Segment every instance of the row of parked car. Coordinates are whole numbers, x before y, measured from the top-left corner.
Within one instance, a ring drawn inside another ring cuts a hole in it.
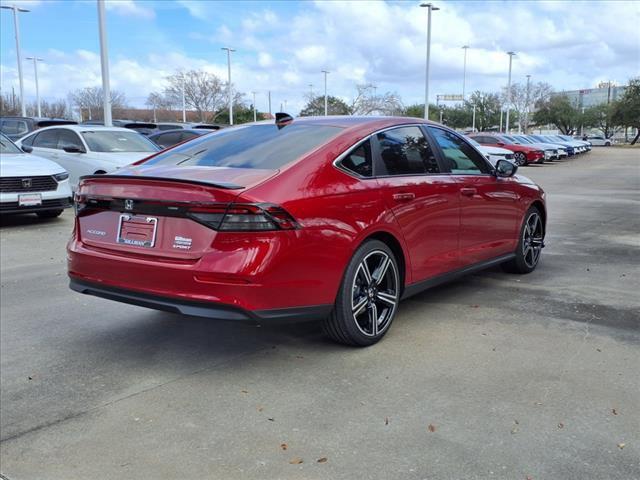
[[[591,151],[592,145],[589,141],[577,140],[571,137],[562,135],[545,135],[503,134],[487,132],[478,132],[467,135],[472,141],[487,157],[494,165],[498,160],[503,159],[509,160],[519,166],[555,161]]]
[[[147,157],[161,150],[219,129],[219,125],[163,123],[157,124],[116,120],[113,127],[106,127],[95,121],[78,124],[74,121],[51,119],[32,119],[21,117],[3,117],[0,122],[10,135],[2,134],[2,171],[0,177],[0,213],[22,213],[33,212],[45,217],[61,215],[63,209],[72,205],[72,193],[81,176],[108,173]],[[591,143],[564,136],[513,135],[479,132],[470,134],[466,137],[495,166],[499,160],[507,160],[519,166],[557,160],[591,150]],[[18,136],[17,131],[24,133]]]

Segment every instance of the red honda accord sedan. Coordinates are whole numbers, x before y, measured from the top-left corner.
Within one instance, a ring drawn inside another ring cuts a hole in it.
[[[71,288],[79,292],[156,309],[221,319],[265,321],[278,318],[322,320],[325,333],[337,342],[365,347],[378,341],[389,329],[402,299],[457,276],[498,264],[513,272],[528,273],[536,269],[544,243],[546,216],[544,191],[527,178],[515,175],[517,166],[501,160],[495,168],[463,136],[443,126],[413,118],[333,117],[301,118],[279,123],[255,123],[222,130],[168,149],[113,174],[83,177],[76,194],[76,224],[68,249],[68,270]]]

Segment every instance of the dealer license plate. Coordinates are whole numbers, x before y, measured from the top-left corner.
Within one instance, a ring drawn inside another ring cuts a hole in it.
[[[119,220],[117,242],[119,243],[141,247],[152,248],[155,244],[158,219],[157,218],[140,215],[121,214]]]

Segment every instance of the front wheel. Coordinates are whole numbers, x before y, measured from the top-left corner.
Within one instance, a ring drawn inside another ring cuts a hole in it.
[[[530,207],[525,216],[520,232],[519,240],[514,259],[501,265],[506,272],[524,274],[532,272],[536,267],[540,259],[542,249],[544,246],[544,225],[540,211],[535,207]]]
[[[348,265],[337,296],[333,312],[323,323],[323,329],[326,335],[336,342],[354,346],[367,346],[378,342],[387,332],[395,316],[400,298],[400,280],[397,260],[389,247],[381,241],[369,240],[358,248]]]

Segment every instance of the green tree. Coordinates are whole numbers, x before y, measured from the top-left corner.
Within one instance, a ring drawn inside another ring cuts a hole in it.
[[[413,104],[406,107],[403,111],[403,115],[409,117],[424,118],[424,103],[420,104]],[[429,120],[434,121],[439,121],[439,107],[435,104],[429,103]]]
[[[590,127],[594,127],[601,131],[606,138],[611,138],[620,126],[620,120],[619,115],[617,115],[619,108],[618,102],[611,102],[613,103],[593,106],[585,109],[582,121],[584,126]]]
[[[573,135],[582,124],[583,116],[580,110],[571,101],[567,95],[554,95],[548,101],[537,104],[538,108],[534,115],[535,122],[539,125],[549,124],[553,125],[566,135]]]
[[[323,116],[325,111],[324,108],[324,96],[315,96],[314,98],[310,99],[300,113],[300,116]],[[327,96],[327,109],[329,115],[350,115],[351,113],[349,106],[344,101],[337,97],[331,96]]]
[[[475,124],[478,131],[486,131],[496,127],[499,123],[501,103],[498,94],[478,91],[475,91],[465,103],[472,113],[474,104],[476,108],[476,120]]]
[[[630,79],[627,89],[624,94],[616,104],[616,109],[614,115],[614,119],[620,126],[636,128],[636,135],[630,144],[635,145],[640,138],[640,77]]]
[[[472,108],[467,104],[462,105],[458,105],[451,107],[444,107],[443,114],[443,123],[448,126],[455,129],[462,129],[471,128],[472,124]]]

